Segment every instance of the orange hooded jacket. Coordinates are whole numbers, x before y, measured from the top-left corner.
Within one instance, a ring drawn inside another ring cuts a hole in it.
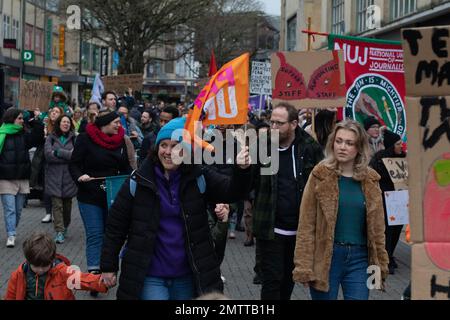
[[[101,292],[107,292],[107,288],[100,280],[100,274],[79,273],[79,277],[75,275],[76,271],[70,268],[70,261],[62,255],[57,255],[55,260],[56,262],[53,266],[47,273],[44,290],[44,300],[75,300],[75,297],[71,289],[68,288],[68,284],[73,286],[75,290],[89,290]],[[26,268],[29,268],[29,264],[26,262],[19,266],[17,270],[13,272],[9,280],[5,300],[25,300],[26,294]],[[36,283],[38,283],[38,279],[36,279]]]

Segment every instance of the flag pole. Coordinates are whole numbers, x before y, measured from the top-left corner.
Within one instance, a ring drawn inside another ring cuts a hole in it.
[[[305,33],[307,33],[307,51],[311,51],[311,43],[313,35],[313,32],[309,31],[311,30],[312,21],[311,17],[308,17],[307,32],[305,32],[303,29],[302,32]],[[315,130],[315,108],[313,108],[311,114],[311,130],[314,135],[316,135]]]
[[[307,40],[307,51],[311,51],[311,41],[312,35],[313,34],[309,33],[307,35],[308,39]],[[312,29],[311,28],[311,17],[308,17],[308,30]]]

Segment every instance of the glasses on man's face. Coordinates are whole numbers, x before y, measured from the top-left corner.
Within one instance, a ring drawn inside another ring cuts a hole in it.
[[[280,127],[287,123],[289,122],[287,121],[283,122],[279,121],[276,121],[270,120],[270,125],[273,126]]]

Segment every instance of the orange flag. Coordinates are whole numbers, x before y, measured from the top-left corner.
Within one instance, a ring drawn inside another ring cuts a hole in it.
[[[209,81],[200,93],[195,102],[194,107],[191,111],[186,121],[185,128],[190,135],[185,134],[184,141],[194,142],[211,151],[213,147],[195,135],[196,127],[200,121],[202,126],[217,125],[246,124],[247,119],[249,92],[249,54],[245,53],[239,57],[225,64]]]

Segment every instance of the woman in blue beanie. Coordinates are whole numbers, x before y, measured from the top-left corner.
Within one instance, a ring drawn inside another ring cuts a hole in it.
[[[117,293],[117,299],[168,300],[188,300],[212,291],[223,291],[223,284],[220,277],[219,262],[215,253],[213,243],[208,224],[207,203],[232,203],[245,196],[250,188],[250,175],[248,149],[247,147],[238,154],[237,163],[246,163],[235,167],[232,177],[219,174],[208,167],[188,164],[177,165],[172,160],[181,136],[176,130],[184,128],[185,118],[176,118],[164,126],[158,134],[156,141],[156,149],[131,176],[124,184],[118,194],[110,210],[105,234],[101,262],[102,279],[108,287],[116,284],[116,275],[119,270],[119,251],[127,240],[121,264],[121,271]]]

